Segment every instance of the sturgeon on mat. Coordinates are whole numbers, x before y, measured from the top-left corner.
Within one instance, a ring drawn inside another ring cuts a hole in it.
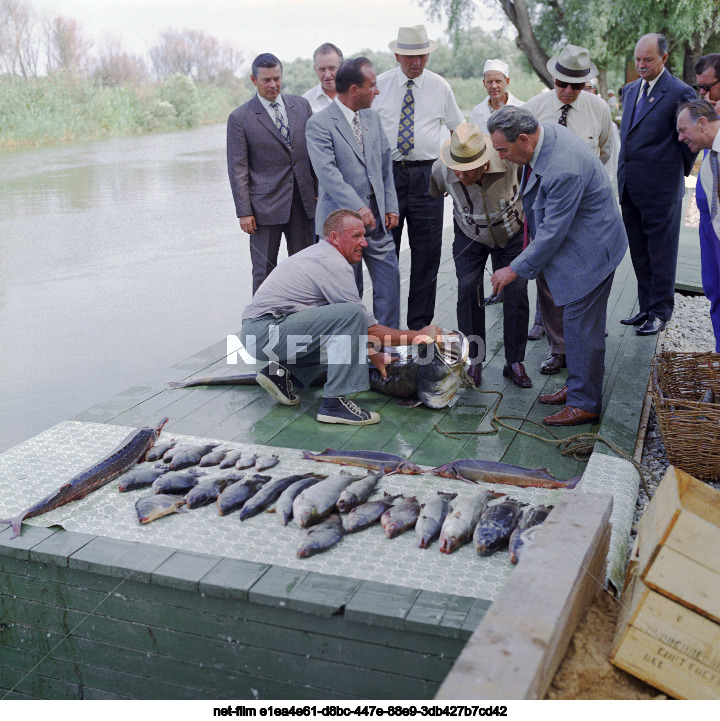
[[[17,537],[20,533],[21,524],[24,519],[35,517],[60,506],[82,498],[113,480],[128,470],[136,463],[142,460],[159,436],[164,426],[169,420],[166,416],[153,428],[145,427],[132,432],[124,440],[110,455],[79,473],[62,486],[15,517],[8,519],[0,519],[0,523],[10,524],[14,532],[12,538]]]
[[[475,483],[479,482],[496,483],[526,487],[555,488],[574,489],[582,476],[578,476],[567,481],[563,481],[553,476],[547,468],[535,469],[530,469],[499,462],[488,461],[480,459],[460,459],[431,469],[434,474],[443,477],[463,480]]]
[[[412,474],[423,473],[422,469],[401,456],[387,453],[372,451],[342,451],[331,449],[327,449],[321,453],[316,454],[303,450],[303,459],[362,467],[387,474],[393,473]]]

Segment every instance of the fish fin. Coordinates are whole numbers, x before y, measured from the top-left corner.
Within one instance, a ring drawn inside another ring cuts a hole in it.
[[[568,480],[567,484],[565,486],[566,489],[574,489],[582,478],[582,474]]]
[[[0,523],[5,523],[10,525],[13,531],[13,535],[11,536],[11,540],[19,536],[20,534],[22,521],[25,516],[25,512],[24,512],[14,517],[9,519],[1,519]]]
[[[306,450],[302,450],[302,455],[303,459],[313,460],[315,454],[312,453]]]

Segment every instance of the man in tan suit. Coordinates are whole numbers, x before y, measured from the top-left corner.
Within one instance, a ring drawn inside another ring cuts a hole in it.
[[[250,236],[253,288],[253,294],[276,265],[281,236],[285,234],[289,256],[314,243],[314,221],[317,185],[307,151],[304,128],[312,113],[308,101],[298,95],[281,95],[282,65],[279,59],[270,53],[263,53],[253,60],[251,80],[257,89],[257,95],[229,115],[227,130],[227,154],[229,178],[241,229]]]

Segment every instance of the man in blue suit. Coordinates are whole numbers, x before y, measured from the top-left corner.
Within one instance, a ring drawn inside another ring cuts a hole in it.
[[[369,108],[378,92],[375,72],[368,58],[360,57],[342,63],[335,77],[337,95],[327,108],[311,117],[306,128],[307,148],[319,185],[316,213],[317,235],[322,233],[321,218],[325,218],[334,210],[348,208],[359,213],[365,225],[368,244],[362,255],[373,283],[373,312],[380,324],[398,328],[400,316],[400,282],[397,256],[391,229],[399,223],[398,202],[394,184],[390,146],[381,126],[379,116]],[[362,263],[354,266],[358,291],[362,297]]]
[[[563,307],[568,376],[566,385],[556,393],[539,396],[540,403],[566,406],[561,411],[543,419],[545,425],[568,426],[597,422],[602,406],[602,385],[604,369],[606,309],[614,273],[627,250],[627,238],[607,172],[597,156],[577,134],[556,123],[540,124],[532,114],[523,108],[506,106],[489,117],[488,127],[493,145],[502,159],[524,166],[522,196],[530,243],[508,267],[497,270],[491,280],[495,294],[519,276],[533,280],[542,270],[556,304]]]
[[[664,328],[672,313],[674,302],[675,279],[683,197],[685,192],[684,177],[691,172],[696,155],[685,144],[678,142],[675,126],[676,112],[679,105],[696,98],[693,89],[664,70],[669,55],[665,35],[649,34],[639,39],[635,51],[635,66],[640,78],[624,87],[620,150],[617,176],[620,202],[638,287],[639,313],[620,322],[624,324],[637,326],[637,335],[655,335]]]

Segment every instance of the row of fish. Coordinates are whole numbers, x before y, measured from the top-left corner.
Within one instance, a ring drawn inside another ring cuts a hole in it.
[[[218,443],[194,444],[184,444],[177,446],[176,441],[172,439],[153,448],[146,456],[146,461],[156,461],[160,460],[169,465],[169,469],[173,471],[180,470],[196,465],[203,467],[217,466],[221,469],[228,469],[234,467],[240,470],[253,467],[260,471],[272,468],[279,462],[279,457],[275,454],[266,455],[262,456],[245,450],[226,447]]]

